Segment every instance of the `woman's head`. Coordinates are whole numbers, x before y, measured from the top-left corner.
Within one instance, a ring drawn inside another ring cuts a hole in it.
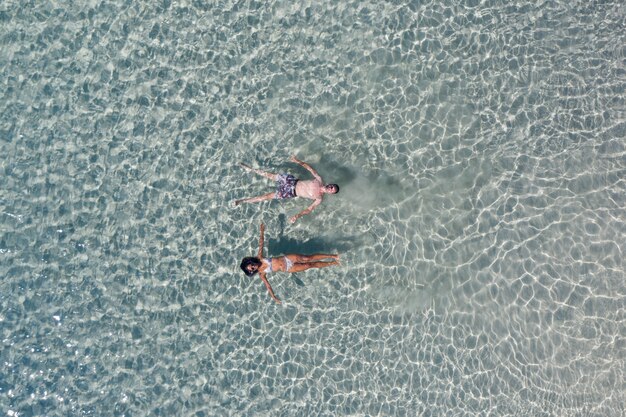
[[[247,257],[242,260],[240,267],[247,276],[252,276],[256,273],[257,273],[259,268],[262,264],[262,263],[258,258],[254,257]]]

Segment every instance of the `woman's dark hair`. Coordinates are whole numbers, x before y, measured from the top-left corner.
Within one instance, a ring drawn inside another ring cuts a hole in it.
[[[247,270],[248,265],[254,265],[258,267],[256,268],[261,267],[262,263],[258,258],[254,257],[247,257],[242,260],[240,267],[247,276],[253,276],[257,271],[252,272]]]

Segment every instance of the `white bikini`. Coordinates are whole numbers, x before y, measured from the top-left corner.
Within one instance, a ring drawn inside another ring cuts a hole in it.
[[[288,273],[293,265],[293,263],[290,259],[285,256],[282,258],[284,258],[286,266],[286,270]]]
[[[273,272],[272,265],[272,259],[270,258],[263,258],[263,260],[266,264],[267,266],[264,272],[267,273],[271,273]],[[293,263],[287,256],[283,256],[283,258],[285,262],[286,268],[286,272],[289,272],[292,267],[293,267]]]

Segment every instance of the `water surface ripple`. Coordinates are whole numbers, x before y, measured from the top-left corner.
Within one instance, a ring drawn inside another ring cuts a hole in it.
[[[495,0],[393,1],[301,1],[15,2],[0,3],[0,410],[8,416],[74,415],[155,416],[623,416],[626,412],[626,292],[624,258],[626,230],[626,47],[625,6],[619,1],[512,2]],[[339,183],[343,190],[293,226],[285,220],[306,206],[300,201],[232,207],[233,199],[268,192],[271,184],[240,169],[238,162],[303,176],[307,173],[287,161],[292,152],[313,165],[326,180]],[[258,225],[265,221],[270,256],[288,252],[342,252],[342,267],[270,276],[283,305],[273,304],[259,279],[246,278],[237,268],[241,257],[257,253]]]

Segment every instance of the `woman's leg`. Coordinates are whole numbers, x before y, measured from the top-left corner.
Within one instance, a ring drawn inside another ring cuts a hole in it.
[[[241,163],[240,164],[241,166],[248,171],[251,172],[255,173],[261,176],[263,176],[271,180],[276,181],[278,176],[278,174],[273,173],[260,170],[260,169],[253,168],[245,164]]]
[[[340,255],[332,254],[320,254],[306,255],[294,254],[292,255],[285,255],[294,263],[305,263],[323,260],[324,259],[333,259],[338,260]]]
[[[292,265],[288,272],[295,273],[304,271],[308,269],[315,268],[322,268],[336,265],[340,265],[338,261],[334,261],[330,262],[315,262],[303,263],[299,263]]]
[[[236,200],[234,205],[238,205],[242,203],[252,203],[264,201],[274,199],[276,194],[277,193],[274,192],[263,195],[244,199]]]

